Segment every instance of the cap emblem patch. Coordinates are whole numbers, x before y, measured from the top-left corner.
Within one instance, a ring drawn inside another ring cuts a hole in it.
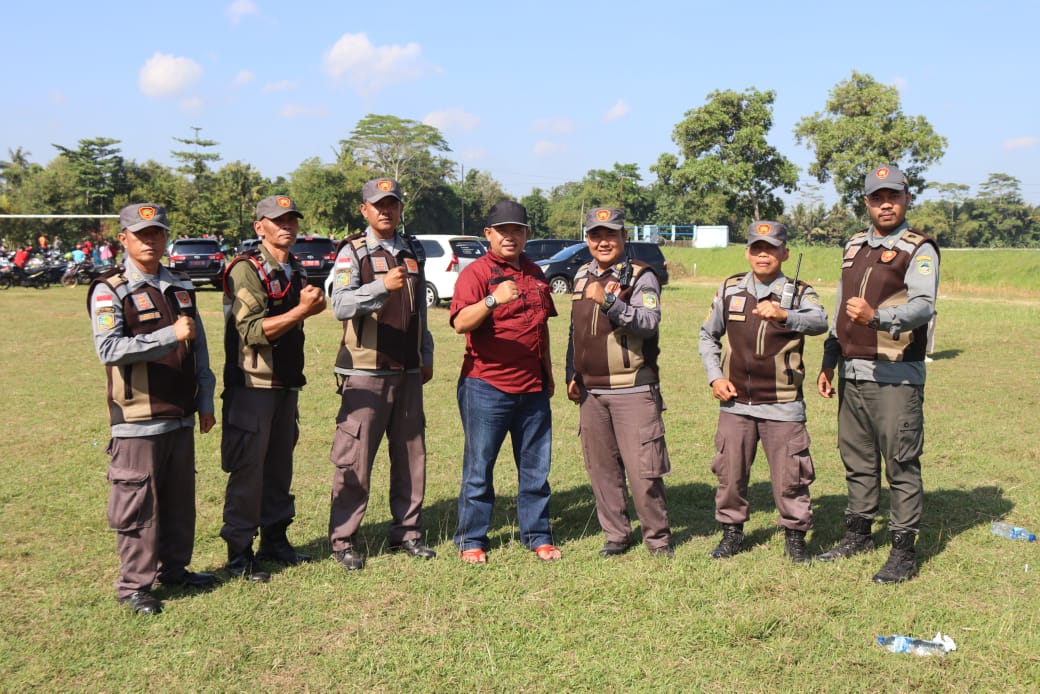
[[[376,187],[382,192],[387,192],[393,189],[393,184],[391,180],[386,179],[382,179],[377,182]]]
[[[610,210],[599,210],[596,214],[597,220],[602,222],[607,221],[610,217]]]
[[[883,167],[876,170],[875,175],[878,179],[885,179],[889,174],[889,169],[884,167]]]
[[[278,197],[276,201],[278,205],[283,208],[288,208],[292,205],[292,201],[287,197],[281,196],[283,197]]]
[[[155,208],[150,206],[141,206],[138,211],[139,217],[144,220],[150,220],[154,217],[155,213]]]
[[[756,230],[759,235],[768,235],[771,230],[771,225],[762,223],[764,224],[759,224],[756,228]]]

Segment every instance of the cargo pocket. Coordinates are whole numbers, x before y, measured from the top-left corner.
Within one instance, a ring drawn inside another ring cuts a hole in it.
[[[221,443],[221,465],[224,472],[230,473],[239,469],[249,462],[247,453],[249,446],[249,439],[258,432],[258,421],[251,411],[246,412],[233,408],[225,407],[223,414],[223,420]]]
[[[138,470],[115,467],[110,465],[108,470],[107,479],[112,485],[107,508],[107,520],[111,529],[122,532],[132,531],[151,526],[153,514],[153,501],[148,473]]]
[[[330,454],[330,460],[337,468],[356,468],[361,458],[361,421],[348,416],[344,421],[338,423]]]
[[[815,471],[810,452],[810,437],[804,429],[801,433],[795,435],[787,444],[787,452],[790,462],[784,469],[784,486],[788,496],[793,492],[798,492],[807,487],[815,480]]]
[[[725,438],[717,431],[715,437],[715,444],[716,452],[712,460],[710,467],[711,472],[715,475],[718,480],[720,485],[725,485],[728,481],[728,466],[726,465]]]
[[[923,448],[924,434],[922,413],[900,418],[898,424],[895,461],[902,463],[913,461],[921,455]]]
[[[665,442],[663,421],[658,416],[655,421],[640,429],[640,478],[649,479],[660,477],[670,472],[670,462]]]

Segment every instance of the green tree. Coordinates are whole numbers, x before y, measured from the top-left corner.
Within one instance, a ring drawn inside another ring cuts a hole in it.
[[[723,214],[735,226],[742,226],[753,219],[777,217],[783,210],[783,202],[774,191],[794,192],[798,177],[798,168],[767,142],[766,137],[772,127],[772,107],[776,96],[774,91],[760,91],[752,87],[742,92],[729,90],[711,92],[704,106],[686,112],[684,119],[675,126],[672,139],[679,146],[679,156],[663,154],[653,168],[665,190],[657,192],[659,203],[672,214],[679,208],[696,223],[717,223]],[[705,219],[699,209],[708,209],[715,219]]]
[[[255,205],[265,194],[270,184],[260,173],[249,164],[236,161],[225,165],[211,177],[209,198],[219,220],[213,231],[223,235],[229,243],[254,236],[252,224],[255,217]]]
[[[310,233],[338,236],[351,229],[364,228],[365,224],[360,212],[361,188],[368,177],[368,172],[355,166],[350,162],[323,163],[315,157],[306,160],[290,174],[289,192],[305,215],[303,224]]]
[[[114,139],[100,138],[80,139],[77,150],[55,144],[53,145],[71,164],[77,179],[76,188],[83,202],[83,207],[76,211],[103,214],[113,209],[113,198],[128,191],[124,160],[117,145],[121,141]]]
[[[907,116],[902,111],[898,92],[895,87],[878,83],[872,76],[853,71],[850,79],[839,83],[832,89],[823,111],[801,118],[794,130],[796,141],[815,152],[815,160],[807,171],[821,183],[833,180],[835,188],[844,203],[862,216],[865,211],[862,192],[864,178],[872,168],[886,164],[895,164],[907,175],[913,192],[921,192],[927,183],[923,175],[928,166],[940,160],[945,151],[947,139],[937,134],[923,116]]]
[[[549,201],[542,190],[536,187],[527,195],[523,197],[520,201],[527,211],[532,237],[544,238],[551,237],[549,225]]]
[[[977,198],[965,204],[968,221],[967,225],[969,244],[975,247],[1012,247],[1035,246],[1040,244],[1040,237],[1029,207],[1025,205],[1020,190],[1020,181],[1016,178],[1004,173],[994,173],[980,186]]]
[[[228,221],[217,205],[214,194],[213,174],[209,163],[219,161],[221,155],[208,149],[220,144],[213,140],[199,138],[200,127],[192,126],[194,133],[192,138],[172,138],[176,141],[192,148],[191,149],[171,151],[171,156],[181,164],[175,170],[190,177],[191,187],[179,189],[182,195],[175,206],[183,212],[182,232],[190,236],[198,236],[222,233],[228,228]]]
[[[340,141],[341,148],[340,159],[347,159],[370,170],[372,176],[387,176],[399,181],[405,194],[405,220],[411,233],[434,233],[460,228],[457,193],[449,183],[457,166],[441,153],[452,151],[437,128],[416,121],[389,115],[368,114],[358,122],[348,138]]]
[[[476,169],[470,169],[465,172],[465,180],[458,192],[464,205],[460,205],[460,213],[464,212],[464,226],[458,230],[472,235],[483,236],[483,230],[488,212],[493,205],[502,200],[510,197],[504,190],[501,185],[490,173]]]

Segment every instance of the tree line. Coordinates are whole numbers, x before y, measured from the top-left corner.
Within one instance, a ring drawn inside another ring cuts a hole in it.
[[[614,163],[612,168],[591,170],[581,179],[544,190],[536,188],[519,200],[527,208],[535,237],[579,237],[583,210],[600,205],[623,206],[629,224],[684,225],[726,224],[737,242],[751,219],[770,218],[787,222],[795,241],[806,244],[836,244],[867,223],[861,194],[863,177],[872,166],[894,163],[909,175],[916,197],[927,191],[933,199],[914,202],[908,219],[949,247],[1040,247],[1040,208],[1026,204],[1017,178],[993,172],[973,196],[968,185],[928,181],[927,168],[941,160],[948,142],[923,117],[903,114],[897,90],[855,71],[831,90],[823,110],[800,119],[794,130],[795,141],[814,153],[807,173],[816,181],[798,188],[799,169],[768,141],[776,92],[749,87],[743,91],[718,90],[708,94],[703,105],[686,112],[671,134],[677,149],[661,154],[650,168],[656,180],[644,183],[635,163]],[[30,160],[31,153],[18,146],[0,164],[0,214],[112,214],[131,201],[154,201],[166,205],[175,234],[221,236],[230,241],[252,237],[253,208],[258,200],[272,193],[289,193],[306,213],[306,233],[339,237],[365,225],[357,208],[363,182],[382,174],[399,180],[407,193],[404,220],[409,233],[481,233],[486,212],[496,202],[509,196],[490,171],[463,169],[450,158],[450,147],[437,128],[397,116],[368,114],[337,145],[335,162],[306,158],[288,177],[267,178],[246,161],[221,164],[217,141],[202,138],[198,127],[190,138],[173,137],[172,167],[150,160],[140,163],[123,156],[117,139],[102,137],[80,140],[75,147],[54,143],[57,154],[45,166]],[[69,243],[98,230],[111,238],[117,229],[89,220],[20,220],[0,219],[0,235],[9,246],[30,245],[41,232]],[[819,188],[830,181],[840,198],[828,207]],[[781,195],[797,192],[799,201],[786,205]]]

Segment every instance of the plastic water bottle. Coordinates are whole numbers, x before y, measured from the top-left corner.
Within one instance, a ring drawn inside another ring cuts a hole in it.
[[[920,656],[945,656],[947,648],[943,642],[918,639],[900,635],[878,636],[877,639],[879,645],[894,653],[908,653]]]
[[[994,522],[991,526],[991,532],[995,535],[1009,539],[1023,540],[1031,542],[1036,541],[1036,535],[1021,527],[1002,522]]]

